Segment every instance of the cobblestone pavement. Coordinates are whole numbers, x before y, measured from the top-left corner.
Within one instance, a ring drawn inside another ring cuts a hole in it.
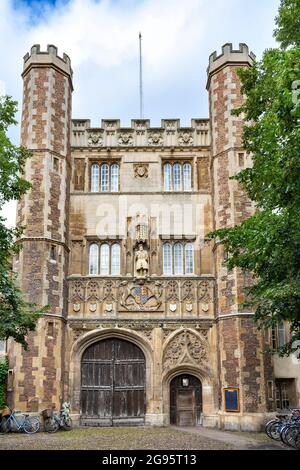
[[[286,449],[281,444],[271,442],[261,434],[253,433],[253,437],[249,437],[249,433],[234,433],[205,428],[184,428],[166,427],[162,428],[144,427],[124,427],[120,428],[76,428],[68,432],[60,431],[55,434],[49,434],[42,432],[32,435],[13,433],[5,435],[0,433],[0,450],[7,450],[45,450],[64,450],[77,449],[86,450],[90,449],[99,450],[129,450],[144,449],[167,450],[214,450],[249,449]]]
[[[279,442],[270,439],[265,433],[237,432],[222,431],[214,428],[192,427],[186,428],[180,428],[182,432],[186,432],[192,435],[197,435],[202,438],[208,438],[217,441],[229,444],[232,449],[241,450],[293,450]]]

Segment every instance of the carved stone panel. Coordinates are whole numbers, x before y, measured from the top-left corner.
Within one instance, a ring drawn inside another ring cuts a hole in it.
[[[133,136],[131,132],[121,132],[119,136],[118,142],[120,146],[132,146],[133,144]]]
[[[167,283],[167,289],[166,300],[174,302],[179,301],[179,285],[177,281],[173,280]]]
[[[85,178],[85,160],[81,158],[75,158],[74,161],[74,189],[77,190],[83,191],[84,190]]]
[[[148,140],[148,144],[152,146],[158,146],[163,145],[163,137],[162,133],[158,131],[159,132],[153,132],[149,133]]]
[[[91,280],[91,281],[88,282],[87,287],[87,300],[92,301],[99,300],[99,283],[96,281]]]
[[[194,302],[195,300],[195,286],[194,282],[190,280],[187,280],[183,282],[182,287],[182,301],[186,301],[188,303]]]
[[[84,301],[85,299],[85,285],[83,281],[75,281],[72,283],[71,290],[70,300],[74,302],[77,301]]]
[[[103,139],[102,135],[98,132],[91,132],[88,137],[88,145],[91,146],[103,146]]]
[[[194,140],[193,137],[192,133],[187,131],[183,131],[185,132],[180,132],[178,137],[178,141],[179,145],[183,146],[184,145],[192,145]]]
[[[195,334],[188,330],[184,330],[179,333],[169,342],[163,355],[163,365],[164,369],[169,369],[178,365],[182,363],[193,363],[199,366],[203,365],[207,367],[208,361],[207,346],[203,340],[202,342],[198,335]]]
[[[198,301],[201,302],[207,303],[212,301],[211,292],[211,283],[208,281],[200,281],[198,285]]]
[[[138,283],[123,281],[121,284],[119,291],[120,307],[128,311],[154,310],[158,310],[161,306],[162,303],[160,299],[162,292],[161,284],[159,283],[152,284],[142,282]]]
[[[133,165],[134,170],[134,174],[135,178],[148,178],[149,164],[143,163],[138,163]]]

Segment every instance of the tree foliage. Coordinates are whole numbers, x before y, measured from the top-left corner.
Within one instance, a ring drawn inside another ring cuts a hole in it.
[[[222,243],[229,255],[226,265],[231,269],[236,267],[252,271],[255,282],[248,292],[248,303],[254,304],[256,309],[255,318],[261,328],[272,327],[282,321],[289,321],[291,330],[290,341],[276,352],[287,355],[298,346],[296,340],[300,340],[300,91],[300,36],[299,32],[300,0],[282,0],[279,11],[275,36],[281,44],[280,48],[269,49],[265,51],[261,60],[256,62],[252,68],[238,70],[242,85],[242,93],[246,95],[246,100],[240,108],[232,112],[237,115],[242,115],[246,123],[243,135],[243,146],[252,156],[253,166],[242,171],[234,177],[255,203],[256,209],[254,215],[237,226],[215,231],[211,235]]]
[[[17,285],[15,276],[11,269],[13,255],[17,254],[20,249],[15,240],[22,234],[22,228],[11,229],[6,226],[4,217],[0,216],[0,340],[5,340],[10,337],[27,348],[26,337],[29,331],[34,331],[39,314],[45,309],[39,309],[33,304],[28,303],[23,299],[22,294]],[[0,97],[0,212],[6,202],[20,199],[30,187],[30,183],[23,178],[23,172],[26,159],[30,157],[30,152],[24,148],[13,145],[7,134],[8,126],[16,124],[15,116],[17,109],[17,103],[7,96],[5,97]]]

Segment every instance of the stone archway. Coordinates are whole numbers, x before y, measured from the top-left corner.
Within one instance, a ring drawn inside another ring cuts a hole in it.
[[[146,414],[146,421],[149,404],[153,397],[153,351],[148,340],[133,331],[120,328],[108,328],[106,329],[89,331],[78,338],[74,343],[72,347],[70,356],[69,383],[69,396],[68,398],[72,406],[73,416],[75,421],[79,420],[81,412],[81,363],[84,356],[84,351],[90,346],[101,341],[114,338],[126,341],[138,347],[141,351],[145,359],[145,392]]]
[[[170,424],[180,426],[198,426],[202,424],[202,385],[200,380],[192,374],[180,374],[173,378],[170,383]]]

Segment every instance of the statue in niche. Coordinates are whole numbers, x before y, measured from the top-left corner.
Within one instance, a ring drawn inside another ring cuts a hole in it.
[[[149,270],[149,260],[148,251],[144,249],[144,247],[142,243],[139,244],[139,249],[137,250],[135,255],[136,271],[139,276],[144,277],[148,274]]]

